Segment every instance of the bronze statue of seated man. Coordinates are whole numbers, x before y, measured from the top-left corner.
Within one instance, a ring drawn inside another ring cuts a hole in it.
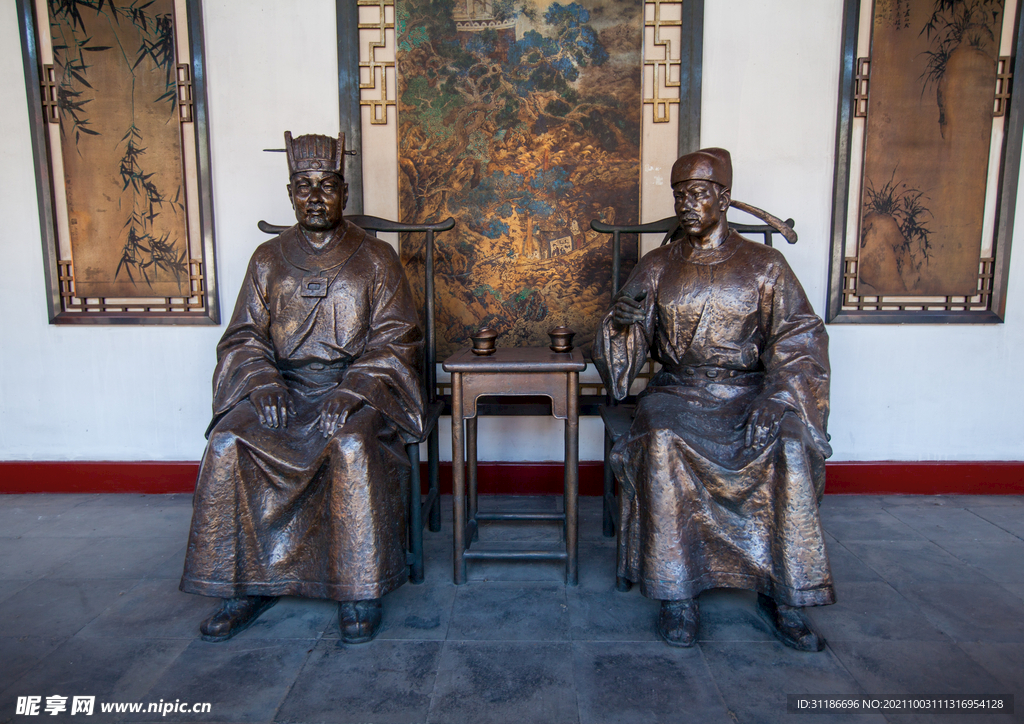
[[[343,176],[344,138],[310,135],[293,138],[285,133],[290,179],[288,190],[299,223],[257,248],[251,258],[232,317],[218,346],[213,385],[213,416],[198,478],[181,591],[225,599],[219,610],[199,627],[205,640],[225,640],[245,629],[282,595],[339,600],[339,622],[344,642],[368,642],[381,627],[381,597],[406,581],[406,492],[410,471],[402,437],[418,438],[424,422],[419,370],[423,340],[408,284],[394,249],[342,218],[348,192]]]
[[[825,484],[824,460],[832,453],[826,431],[830,374],[826,331],[785,259],[777,250],[742,238],[728,227],[726,213],[731,201],[732,165],[727,150],[707,149],[681,157],[673,166],[671,180],[680,229],[672,241],[642,257],[599,329],[592,356],[609,390],[622,400],[649,356],[662,365],[640,396],[631,430],[614,444],[610,460],[621,489],[618,577],[639,584],[645,596],[663,601],[656,629],[670,645],[692,646],[699,630],[698,594],[713,587],[757,590],[760,611],[783,643],[801,650],[819,651],[825,644],[802,615],[801,607],[830,604],[836,600],[817,507]]]

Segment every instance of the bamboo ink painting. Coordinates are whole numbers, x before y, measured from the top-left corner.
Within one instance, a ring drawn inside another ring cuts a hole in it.
[[[401,218],[407,222],[438,221],[453,215],[457,228],[438,241],[436,262],[438,351],[443,357],[459,349],[478,328],[489,325],[500,333],[499,346],[548,345],[547,330],[563,324],[589,340],[610,301],[611,240],[590,230],[591,219],[620,224],[638,223],[640,198],[642,4],[627,0],[396,0]],[[403,260],[416,294],[423,296],[422,250],[403,247]],[[624,275],[636,261],[635,243],[624,249]]]
[[[188,244],[181,134],[178,110],[173,0],[47,0],[57,88],[57,103],[76,294],[80,297],[189,297]]]
[[[977,292],[978,284],[997,73],[998,48],[1005,12],[1005,0],[875,0],[871,47],[871,72],[863,178],[857,292],[861,296],[971,296]]]

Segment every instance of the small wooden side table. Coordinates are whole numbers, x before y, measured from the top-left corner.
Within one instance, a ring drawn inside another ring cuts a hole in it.
[[[566,585],[576,585],[578,581],[578,544],[579,422],[578,376],[587,366],[579,349],[559,354],[542,347],[499,348],[489,356],[478,356],[468,348],[448,358],[442,368],[451,373],[454,531],[454,583],[466,582],[466,560],[564,560],[566,564]],[[552,402],[552,416],[565,421],[564,513],[479,513],[477,507],[477,399],[482,396],[548,396]],[[506,520],[547,520],[563,522],[566,551],[528,550],[469,550],[480,521],[500,521]],[[467,478],[469,486],[468,501],[466,488]]]

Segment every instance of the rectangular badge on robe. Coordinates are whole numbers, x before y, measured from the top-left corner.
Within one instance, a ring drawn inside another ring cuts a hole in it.
[[[302,277],[302,289],[300,293],[300,297],[326,297],[329,281],[327,276],[310,275]]]

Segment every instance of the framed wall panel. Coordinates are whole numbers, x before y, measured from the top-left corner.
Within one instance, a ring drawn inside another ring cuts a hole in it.
[[[834,186],[828,322],[839,323],[993,323],[1002,321],[1021,151],[1022,109],[1015,99],[1022,89],[1020,0],[847,0],[845,7]]]
[[[397,126],[400,216],[405,221],[455,215],[460,224],[439,252],[441,351],[458,349],[472,330],[484,325],[496,326],[510,344],[546,343],[546,330],[561,323],[575,327],[583,341],[607,304],[608,265],[600,263],[604,238],[590,236],[589,221],[612,214],[618,221],[639,216],[641,129],[651,123],[676,124],[681,151],[695,150],[699,146],[703,0],[649,0],[642,2],[531,3],[508,0],[338,0],[340,60],[353,37],[358,37],[358,82],[363,124]],[[403,257],[415,293],[422,293],[422,261],[411,248]],[[342,95],[352,94],[352,58],[339,67]],[[343,98],[342,125],[355,104]]]
[[[219,319],[215,272],[201,0],[18,0],[40,214],[50,322],[60,324],[217,324]]]

